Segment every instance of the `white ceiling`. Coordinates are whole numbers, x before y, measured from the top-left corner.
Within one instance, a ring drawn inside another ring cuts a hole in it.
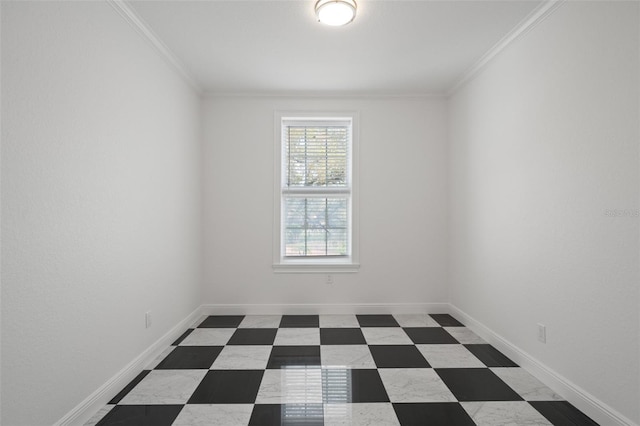
[[[360,94],[434,94],[447,92],[488,51],[522,22],[542,2],[517,0],[506,1],[410,0],[358,0],[358,13],[354,23],[338,28],[325,26],[316,22],[313,8],[315,0],[275,0],[191,1],[173,0],[151,1],[128,1],[129,6],[168,48],[204,91],[218,93],[257,93],[322,92]]]

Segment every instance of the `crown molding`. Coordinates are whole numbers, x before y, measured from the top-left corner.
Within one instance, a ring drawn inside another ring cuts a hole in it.
[[[499,54],[518,38],[526,34],[554,12],[566,0],[546,0],[526,17],[511,31],[486,52],[476,63],[472,65],[454,85],[447,92],[447,96],[451,96],[463,86],[474,78],[481,71]]]
[[[180,75],[198,94],[202,94],[202,89],[194,77],[190,74],[182,63],[150,28],[131,8],[124,0],[107,0],[107,3],[111,5],[125,21],[129,24],[145,39],[146,39],[157,52],[173,69],[177,71]]]
[[[409,98],[436,99],[448,98],[479,74],[491,61],[495,57],[517,39],[528,32],[554,12],[565,0],[546,0],[532,12],[511,31],[486,52],[477,62],[473,64],[451,88],[445,92],[419,93],[393,92],[389,93],[333,92],[299,92],[295,91],[271,92],[219,92],[204,90],[182,63],[142,19],[131,8],[124,0],[106,0],[122,18],[134,28],[142,37],[146,39],[165,61],[180,74],[183,79],[200,95],[205,98],[265,98],[269,97],[284,98],[338,98],[371,99]]]
[[[445,93],[432,92],[434,93],[424,92],[368,92],[328,91],[324,92],[318,91],[266,91],[262,92],[258,91],[254,92],[227,92],[205,91],[201,94],[203,98],[278,98],[304,98],[311,99],[315,98],[320,99],[334,98],[341,99],[446,99],[448,95]]]

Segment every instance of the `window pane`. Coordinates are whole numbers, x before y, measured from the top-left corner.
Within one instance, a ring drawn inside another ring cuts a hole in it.
[[[324,198],[307,198],[307,228],[314,229],[326,229],[326,206],[327,200]]]
[[[287,224],[287,228],[297,227],[304,228],[305,224],[305,216],[306,200],[302,198],[289,198],[286,200],[285,217],[285,223]]]
[[[307,249],[306,256],[326,256],[326,238],[327,232],[323,229],[307,229],[306,235],[307,239]]]
[[[285,256],[304,256],[306,252],[305,241],[305,229],[286,229],[285,234]]]
[[[347,233],[346,229],[333,229],[328,231],[327,251],[327,255],[332,256],[343,256],[347,254]]]
[[[307,198],[287,197],[284,204],[285,224],[285,256],[344,256],[348,254],[348,229],[347,225],[348,209],[348,198],[323,198],[311,197]]]
[[[347,228],[347,199],[328,199],[327,203],[329,227],[334,228]]]
[[[345,126],[286,126],[284,143],[285,155],[286,179],[285,184],[290,187],[323,187],[332,186],[345,187],[347,183],[347,169],[349,128]]]

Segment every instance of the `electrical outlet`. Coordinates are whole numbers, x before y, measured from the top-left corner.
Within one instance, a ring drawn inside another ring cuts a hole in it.
[[[538,328],[538,340],[543,343],[546,343],[546,326],[540,323],[537,324]]]
[[[334,279],[332,275],[331,276],[330,274],[326,276],[326,283],[330,285],[334,283]]]
[[[149,311],[145,313],[145,326],[146,328],[150,328],[152,324],[151,311]]]

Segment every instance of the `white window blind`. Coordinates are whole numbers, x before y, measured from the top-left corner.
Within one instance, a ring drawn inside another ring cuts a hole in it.
[[[350,255],[351,227],[350,211],[352,190],[351,185],[351,152],[352,124],[350,119],[313,120],[305,119],[287,119],[282,121],[282,236],[282,255],[287,258],[312,258],[345,257]]]

